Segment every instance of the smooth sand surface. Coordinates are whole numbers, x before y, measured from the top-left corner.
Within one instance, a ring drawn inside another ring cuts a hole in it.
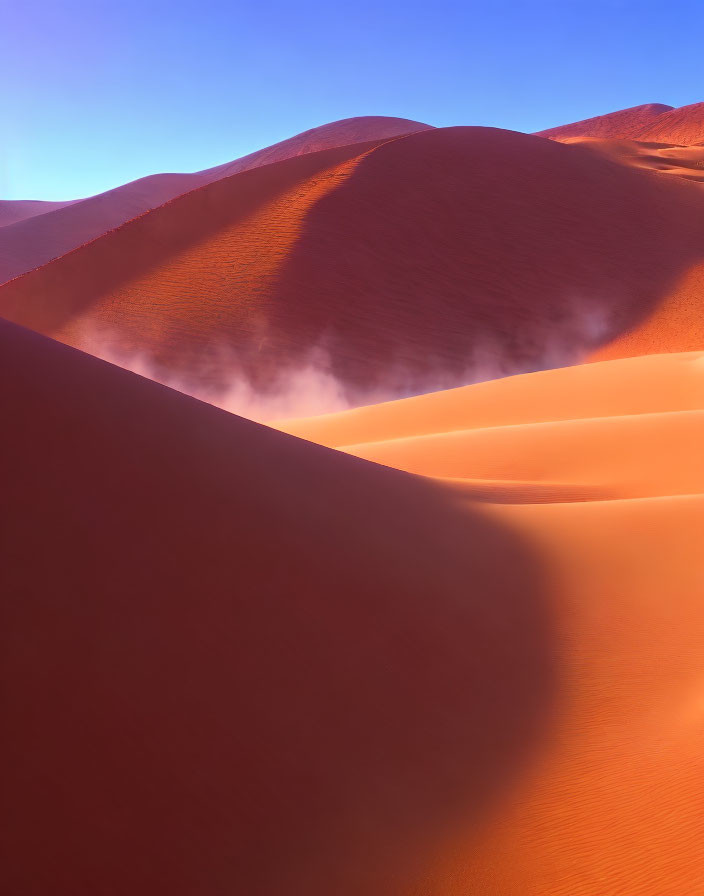
[[[704,254],[701,230],[704,195],[696,184],[634,168],[583,147],[495,129],[453,128],[424,131],[389,141],[311,153],[224,178],[159,207],[83,247],[0,288],[0,315],[99,355],[106,343],[147,357],[154,370],[193,382],[193,391],[243,378],[261,391],[276,389],[291,372],[316,362],[357,403],[572,363],[637,326],[662,304]]]
[[[575,366],[494,380],[466,387],[416,396],[408,399],[362,407],[339,413],[274,423],[276,427],[294,435],[332,447],[364,442],[378,442],[475,429],[538,424],[559,421],[569,422],[587,418],[615,418],[701,410],[704,403],[704,371],[701,351],[634,358]]]
[[[565,138],[562,142],[571,144],[578,143],[585,148],[604,154],[624,164],[679,177],[699,183],[704,182],[704,145],[696,146],[671,145],[667,143],[641,142],[630,140],[605,140],[588,137]]]
[[[607,115],[595,143],[584,130],[558,141],[475,127],[427,130],[402,137],[403,121],[388,139],[324,147],[306,133],[254,170],[223,174],[0,288],[0,313],[43,333],[0,320],[0,455],[3,477],[0,543],[2,802],[9,824],[0,844],[0,891],[20,896],[154,896],[554,896],[694,896],[704,892],[704,463],[703,211],[698,148],[671,144],[696,137],[697,110],[650,106],[618,113],[618,127],[661,127],[663,141],[624,143]],[[148,359],[148,368],[214,384],[237,373],[265,392],[312,358],[351,395],[398,393],[590,359],[590,363],[512,376],[323,416],[257,425],[54,341],[48,335],[100,354],[109,339]],[[359,121],[346,121],[320,139],[369,137]],[[33,216],[48,236],[67,208]]]
[[[403,119],[374,116],[348,119],[323,125],[241,158],[200,172],[184,174],[170,173],[151,175],[95,196],[67,203],[0,202],[0,226],[9,225],[0,234],[0,283],[40,266],[116,228],[125,222],[193,189],[239,172],[306,153],[356,143],[387,139],[431,127],[421,123]]]
[[[554,700],[553,634],[542,573],[525,538],[440,484],[379,467],[253,424],[8,323],[0,323],[1,461],[4,472],[1,583],[3,675],[2,806],[10,822],[1,841],[1,891],[24,896],[73,896],[77,893],[209,896],[226,893],[315,896],[408,894],[432,869],[457,827],[491,813],[539,749]]]
[[[2,227],[65,207],[72,202],[21,200],[0,200],[0,227]]]
[[[1,414],[7,425],[0,447],[3,468],[12,472],[5,487],[2,580],[5,678],[4,801],[13,824],[0,861],[3,889],[12,893],[199,894],[446,896],[618,896],[688,896],[704,888],[702,656],[704,652],[704,497],[700,456],[704,356],[699,353],[611,361],[533,374],[286,425],[290,431],[334,441],[365,437],[364,455],[425,474],[398,471],[246,421],[10,324],[1,324]]]
[[[704,820],[700,811],[704,790],[704,702],[702,695],[704,636],[704,555],[704,466],[701,462],[704,354],[695,353],[604,362],[514,378],[284,425],[288,431],[333,444],[360,437],[377,440],[343,449],[384,463],[434,476],[460,475],[465,481],[443,481],[472,507],[478,497],[492,517],[523,533],[547,571],[552,618],[559,660],[558,695],[538,753],[496,811],[458,831],[433,869],[413,892],[465,896],[468,892],[496,896],[616,896],[622,894],[685,896],[704,890]]]

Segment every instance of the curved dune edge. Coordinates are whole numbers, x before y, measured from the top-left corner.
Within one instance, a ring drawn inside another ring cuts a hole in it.
[[[317,127],[233,161],[194,173],[163,173],[146,176],[98,195],[62,203],[0,202],[0,226],[6,225],[8,229],[0,232],[0,284],[49,262],[145,213],[194,189],[237,173],[313,152],[373,141],[379,142],[433,127],[419,122],[391,117],[370,116],[342,120]]]
[[[277,424],[281,429],[368,460],[416,474],[462,481],[466,491],[478,500],[523,503],[541,503],[683,495],[704,493],[704,465],[700,454],[704,438],[704,353],[684,353],[597,363],[510,378],[316,418]]]
[[[583,148],[490,128],[432,129],[385,142],[310,153],[209,183],[137,218],[46,265],[0,287],[0,315],[94,353],[114,357],[126,348],[152,365],[154,378],[188,380],[192,393],[206,396],[240,380],[260,394],[276,392],[288,376],[318,360],[317,369],[340,387],[347,405],[573,362],[646,319],[703,256],[698,227],[704,211],[704,196],[696,184],[631,168]]]
[[[698,410],[704,408],[704,352],[695,351],[612,360],[502,378],[455,389],[357,408],[340,413],[271,423],[275,427],[294,435],[332,447],[363,442],[377,442],[477,428],[578,420],[584,418],[611,417]]]
[[[461,821],[482,822],[527,767],[543,735],[555,694],[552,631],[543,572],[531,548],[479,506],[460,501],[444,485],[370,464],[246,421],[13,325],[0,321],[0,462],[9,475],[3,490],[3,512],[12,524],[3,531],[0,582],[4,675],[3,806],[14,822],[0,845],[0,882],[5,893],[70,895],[78,892],[136,896],[238,893],[307,896],[405,896],[426,874]]]
[[[560,141],[580,137],[592,137],[601,139],[618,140],[622,139],[683,145],[695,145],[704,143],[704,103],[700,102],[677,108],[661,104],[647,104],[542,131],[537,135]]]
[[[0,411],[6,426],[0,458],[13,473],[3,501],[12,521],[1,567],[6,669],[4,767],[13,769],[4,796],[14,824],[0,861],[0,877],[9,893],[70,895],[80,889],[108,896],[237,892],[277,895],[454,896],[601,896],[626,892],[655,896],[697,893],[704,885],[702,653],[704,649],[703,495],[543,503],[478,503],[471,483],[401,473],[250,423],[4,322],[0,326]],[[700,382],[702,358],[697,354],[641,358],[536,374],[336,415],[330,432],[348,432],[388,416],[386,433],[416,421],[465,424],[473,406],[515,423],[468,430],[480,439],[524,428],[514,419],[561,413],[567,395],[589,418],[527,424],[559,441],[579,425],[589,431],[597,405],[633,425],[694,419],[690,390]]]
[[[378,440],[344,449],[384,463],[433,475],[454,464],[478,477],[498,463],[509,463],[512,474],[539,464],[544,467],[542,481],[442,479],[447,488],[470,506],[481,499],[490,513],[520,530],[548,567],[560,664],[560,687],[556,711],[537,758],[484,826],[460,829],[418,891],[460,896],[470,892],[501,896],[601,896],[625,892],[653,896],[698,893],[704,886],[704,823],[699,808],[704,790],[704,702],[701,697],[704,608],[704,558],[700,549],[704,522],[704,486],[701,463],[704,354],[692,353],[611,361],[522,376],[282,425],[289,431],[330,444],[354,437]],[[570,482],[555,481],[568,470],[575,476]]]

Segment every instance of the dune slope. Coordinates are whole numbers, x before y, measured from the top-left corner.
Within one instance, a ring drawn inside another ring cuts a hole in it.
[[[667,111],[650,122],[646,123],[642,129],[633,139],[683,145],[699,144],[704,143],[704,101]]]
[[[70,202],[58,202],[27,200],[0,200],[0,227],[2,227],[62,208],[70,204]]]
[[[370,464],[250,423],[4,322],[0,326],[0,412],[4,424],[0,456],[5,471],[1,576],[3,677],[2,803],[12,823],[1,843],[0,882],[7,893],[198,894],[405,894],[417,887],[440,854],[449,831],[490,811],[536,750],[553,696],[552,644],[539,567],[521,537],[437,484]]]
[[[235,173],[305,153],[357,143],[382,140],[431,127],[420,123],[403,119],[372,116],[348,119],[323,125],[234,161],[199,172],[184,174],[174,173],[151,175],[98,195],[70,203],[13,204],[6,210],[0,202],[0,224],[14,225],[0,233],[0,283],[33,269],[117,227],[121,224],[197,187]]]
[[[474,507],[478,497],[492,517],[523,532],[546,571],[558,660],[555,709],[535,757],[486,824],[460,826],[420,891],[456,896],[479,892],[488,896],[612,896],[623,893],[680,896],[704,889],[704,824],[699,807],[704,793],[702,680],[704,564],[701,552],[704,506],[701,453],[704,400],[704,357],[702,353],[611,361],[523,376],[283,425],[290,431],[331,444],[368,439],[345,450],[430,476],[460,476],[445,484]]]
[[[583,148],[482,127],[428,130],[375,146],[368,144],[310,154],[245,172],[202,187],[1,288],[0,314],[96,354],[119,348],[148,359],[153,377],[179,376],[179,388],[209,396],[240,378],[262,391],[280,389],[292,370],[315,363],[356,401],[400,395],[573,362],[639,324],[671,291],[704,253],[699,224],[704,213],[704,197],[694,184],[632,169]]]
[[[672,106],[661,104],[646,104],[576,122],[559,126],[538,132],[538,136],[546,137],[558,140],[577,137],[592,137],[604,139],[636,139],[636,135],[642,132],[644,128],[659,120],[665,114],[674,111]]]

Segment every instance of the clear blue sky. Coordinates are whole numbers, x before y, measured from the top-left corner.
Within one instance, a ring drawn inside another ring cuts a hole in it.
[[[0,198],[64,199],[93,194],[152,172],[196,170],[218,164],[327,121],[365,114],[403,116],[437,125],[478,124],[532,131],[648,101],[678,105],[704,100],[703,56],[704,2],[617,0],[527,0],[472,2],[359,0],[316,2],[183,0],[0,0]]]

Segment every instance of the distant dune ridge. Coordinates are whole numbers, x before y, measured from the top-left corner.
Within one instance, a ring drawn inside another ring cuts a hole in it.
[[[560,140],[575,137],[592,137],[604,139],[627,139],[645,142],[654,142],[685,145],[704,144],[704,103],[695,103],[684,107],[676,108],[660,104],[648,104],[553,128],[539,132],[539,136]]]
[[[334,407],[399,396],[579,361],[635,328],[666,303],[704,254],[698,223],[704,211],[704,195],[681,177],[665,179],[584,145],[563,146],[537,137],[486,128],[425,129],[408,135],[310,152],[224,177],[194,189],[0,288],[0,315],[236,410],[227,400],[234,382],[265,396],[278,396],[292,376],[320,376],[341,399]],[[356,139],[381,126],[354,128],[348,123],[345,139]],[[391,131],[414,125],[392,119]],[[294,150],[312,146],[308,136]]]
[[[0,202],[0,223],[15,224],[0,231],[0,283],[41,265],[188,191],[226,176],[276,161],[323,149],[390,138],[431,127],[420,123],[403,119],[379,117],[362,117],[334,122],[308,131],[232,162],[192,174],[160,174],[148,176],[96,196],[68,203],[47,203],[47,210],[40,213],[33,206],[31,216],[25,202],[20,210],[18,203]]]
[[[361,896],[690,896],[704,892],[704,702],[701,689],[704,648],[704,176],[703,103],[677,109],[650,104],[532,135],[481,127],[436,128],[403,119],[347,118],[236,161],[191,175],[157,175],[75,203],[0,202],[0,266],[20,274],[0,286],[0,461],[3,471],[0,558],[3,806],[10,823],[0,845],[0,891],[20,896],[154,896]]]
[[[604,139],[638,139],[638,135],[664,114],[672,111],[673,107],[662,104],[653,103],[642,105],[541,131],[537,135],[554,139],[560,139],[578,137],[592,137]]]

